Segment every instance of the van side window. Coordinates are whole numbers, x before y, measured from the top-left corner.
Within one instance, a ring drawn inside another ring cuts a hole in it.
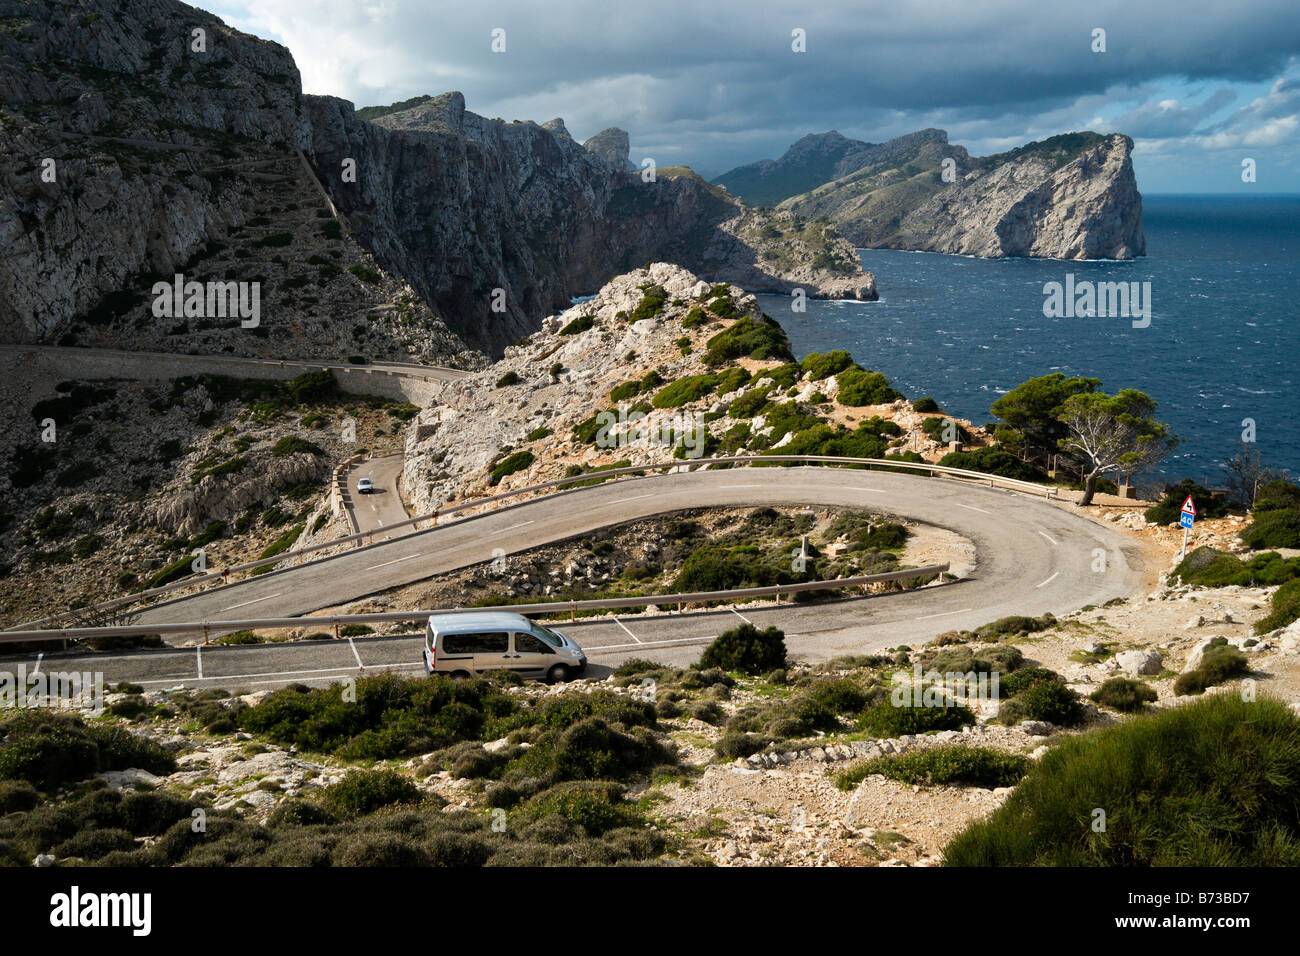
[[[448,634],[443,636],[443,654],[448,655],[473,654],[506,654],[508,650],[508,634],[504,632],[486,632],[484,633],[464,633]]]
[[[531,634],[515,632],[515,649],[517,653],[534,653],[555,654],[554,649]]]

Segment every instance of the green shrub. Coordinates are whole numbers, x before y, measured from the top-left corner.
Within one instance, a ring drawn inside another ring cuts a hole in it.
[[[1158,696],[1155,690],[1144,682],[1124,677],[1113,677],[1104,682],[1099,689],[1089,696],[1095,703],[1126,713],[1145,711],[1147,704],[1155,701]]]
[[[926,413],[937,413],[943,411],[934,398],[927,396],[916,399],[912,404],[913,410],[917,412]]]
[[[756,734],[731,731],[726,733],[714,743],[713,748],[715,752],[719,757],[730,760],[747,757],[764,749],[768,744],[772,742],[772,738]]]
[[[1181,673],[1174,683],[1174,692],[1179,696],[1201,694],[1209,687],[1223,683],[1233,678],[1249,672],[1249,666],[1246,656],[1234,647],[1227,645],[1226,640],[1219,638],[1224,643],[1215,643],[1204,651],[1198,668]]]
[[[583,315],[573,320],[567,324],[560,330],[559,334],[564,336],[578,334],[586,331],[592,328],[595,323],[594,317],[590,315]]]
[[[1280,587],[1271,597],[1271,612],[1255,624],[1254,629],[1256,634],[1263,634],[1275,629],[1285,627],[1300,617],[1300,579],[1295,579]]]
[[[634,806],[623,800],[623,787],[617,783],[601,781],[590,782],[569,781],[554,786],[530,798],[520,811],[524,818],[538,820],[553,814],[580,827],[590,836],[600,836],[615,828],[641,825],[642,821]]]
[[[318,456],[326,454],[321,447],[310,441],[297,436],[284,436],[277,441],[272,448],[272,454],[278,457],[283,457],[293,454],[306,453]]]
[[[956,730],[976,722],[975,715],[966,707],[950,703],[943,707],[925,706],[919,704],[895,705],[892,700],[883,700],[864,710],[858,719],[857,726],[859,730],[880,738],[895,737],[905,734],[919,734],[933,731]]]
[[[1189,705],[1156,712],[1062,741],[1033,766],[1007,802],[988,819],[973,823],[944,849],[948,866],[1295,866],[1300,863],[1300,843],[1292,836],[1300,819],[1300,719],[1282,702],[1267,698],[1247,703],[1235,695],[1216,695]],[[1105,830],[1094,829],[1095,807],[1105,811]]]
[[[1039,618],[1024,616],[1008,616],[978,627],[975,632],[978,639],[987,640],[1003,637],[1023,635],[1047,630],[1058,625],[1058,620],[1049,613]]]
[[[1038,483],[1048,483],[1050,480],[1046,472],[1006,451],[1001,446],[993,445],[969,451],[946,453],[937,463],[944,467],[950,467],[996,475],[1010,479]]]
[[[223,636],[217,640],[217,644],[228,645],[252,645],[264,643],[264,639],[259,635],[252,631],[248,630],[241,630]]]
[[[747,357],[758,360],[775,359],[789,362],[793,360],[788,339],[778,323],[764,315],[760,321],[745,315],[727,328],[708,339],[705,361],[708,366],[716,368],[738,358]]]
[[[682,378],[667,385],[655,394],[651,401],[654,408],[675,408],[696,401],[713,392],[721,379],[716,374],[702,374]]]
[[[840,388],[837,397],[840,404],[852,407],[886,404],[902,398],[901,394],[889,386],[888,379],[882,373],[855,368],[850,368],[839,373],[835,378]]]
[[[162,776],[174,772],[175,763],[171,756],[156,745],[116,725],[86,724],[81,718],[44,711],[27,710],[0,721],[0,779],[24,780],[45,792],[100,772],[136,767]]]
[[[489,485],[496,486],[504,477],[526,469],[532,465],[535,460],[535,454],[529,450],[522,450],[508,456],[493,467],[489,476]]]
[[[729,418],[746,419],[753,417],[763,410],[768,403],[768,396],[772,388],[770,387],[752,389],[735,399],[731,404],[728,411]]]
[[[1281,547],[1290,548],[1300,547],[1300,508],[1285,508],[1256,512],[1252,522],[1240,535],[1242,541],[1252,549]]]
[[[642,300],[633,311],[630,318],[632,323],[652,318],[662,313],[664,309],[664,305],[668,298],[668,294],[660,285],[647,285],[641,287],[644,294]]]
[[[641,392],[641,382],[638,380],[630,380],[614,387],[610,393],[610,400],[616,402],[624,401],[635,396]]]
[[[783,631],[771,626],[761,631],[749,622],[724,632],[712,641],[704,651],[699,662],[699,667],[716,667],[726,671],[736,671],[757,675],[786,665],[786,650]]]
[[[1002,675],[1015,670],[1023,665],[1023,653],[1014,645],[995,645],[981,648],[951,647],[939,650],[929,663],[926,669],[946,673],[961,673],[990,674],[996,672]]]
[[[791,388],[802,375],[802,369],[800,365],[795,363],[788,363],[771,369],[760,370],[755,376],[755,381],[767,378],[771,379],[776,387],[783,390]]]
[[[373,628],[368,625],[357,623],[350,623],[342,626],[339,633],[341,637],[352,637],[368,635],[374,633]]]
[[[40,794],[32,785],[25,780],[0,780],[0,817],[12,813],[24,812],[34,809],[40,802]]]
[[[998,714],[999,723],[1014,724],[1024,720],[1044,721],[1058,726],[1071,727],[1080,724],[1085,717],[1080,696],[1054,676],[1050,678],[1033,680],[1001,704]]]
[[[535,741],[530,748],[508,765],[506,777],[520,776],[541,778],[551,784],[572,780],[625,780],[631,774],[674,762],[673,752],[654,737],[648,729],[639,727],[626,734],[611,727],[601,718],[587,717],[562,729],[548,730]]]
[[[836,350],[823,353],[811,353],[802,360],[800,366],[806,378],[810,381],[818,381],[845,370],[853,364],[851,355],[846,351]]]
[[[1228,504],[1226,500],[1216,496],[1208,489],[1188,479],[1168,488],[1160,502],[1145,512],[1146,522],[1166,526],[1180,521],[1181,506],[1189,495],[1194,499],[1198,519],[1221,518],[1228,513]]]
[[[501,388],[516,385],[521,381],[520,376],[512,370],[507,372],[500,378],[496,381],[496,387]]]
[[[550,436],[553,434],[553,430],[547,427],[539,427],[531,431],[525,436],[525,440],[529,442],[537,441]]]
[[[693,306],[682,320],[682,326],[687,329],[699,327],[705,324],[709,321],[708,317],[701,308],[697,306]]]
[[[1245,562],[1235,556],[1207,546],[1201,546],[1189,553],[1171,573],[1171,579],[1186,584],[1205,587],[1223,587],[1233,585],[1244,587],[1261,587],[1282,584],[1300,576],[1300,558],[1283,559],[1276,551],[1264,552],[1253,556]]]
[[[883,756],[853,766],[837,775],[834,782],[842,790],[850,790],[868,776],[878,774],[903,783],[925,785],[960,785],[993,788],[1014,786],[1029,770],[1032,763],[1028,758],[988,748],[959,745]]]
[[[417,803],[421,795],[419,789],[407,778],[391,770],[380,769],[376,770],[359,770],[350,772],[340,781],[321,791],[321,798],[329,808],[343,815],[354,816],[371,813],[382,807],[400,803]]]

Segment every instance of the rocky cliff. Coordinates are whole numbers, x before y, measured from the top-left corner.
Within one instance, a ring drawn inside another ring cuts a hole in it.
[[[811,296],[874,295],[874,282],[856,265],[851,276],[801,263],[783,274],[766,269],[737,227],[745,210],[722,191],[683,171],[648,182],[626,170],[626,135],[611,129],[592,138],[590,151],[574,141],[559,119],[545,123],[489,121],[465,110],[460,93],[421,98],[367,111],[368,123],[341,99],[302,96],[294,60],[283,47],[232,30],[211,15],[171,0],[88,0],[75,6],[0,0],[0,237],[7,253],[0,265],[0,339],[160,347],[299,356],[344,350],[465,364],[463,341],[496,354],[578,294],[595,291],[609,276],[652,258],[678,260],[713,279],[744,277],[751,288],[782,293],[800,283]],[[205,315],[163,328],[150,311],[153,283],[180,271],[189,279],[259,283],[267,300],[259,333]]]
[[[1103,136],[1089,132],[1064,134],[988,157],[973,157],[961,146],[950,144],[943,130],[927,129],[880,144],[861,143],[833,132],[801,138],[781,159],[739,167],[716,180],[749,202],[779,203],[778,208],[801,218],[825,218],[853,244],[987,256],[1028,256],[1078,259],[1129,258],[1145,254],[1140,197],[1131,164],[1132,140],[1122,135]]]
[[[471,342],[495,354],[536,327],[542,316],[565,308],[574,294],[591,294],[613,275],[650,260],[674,261],[711,280],[743,282],[750,290],[783,293],[800,286],[812,297],[876,298],[875,284],[846,243],[833,270],[795,251],[782,269],[767,266],[747,224],[759,216],[684,167],[658,170],[653,181],[626,170],[626,141],[607,130],[584,148],[555,119],[546,124],[490,120],[468,111],[463,96],[453,91],[365,123],[348,102],[332,97],[303,97],[311,124],[316,167],[356,234],[384,265],[409,279],[439,313],[451,317]],[[343,178],[348,159],[357,161],[356,183]]]

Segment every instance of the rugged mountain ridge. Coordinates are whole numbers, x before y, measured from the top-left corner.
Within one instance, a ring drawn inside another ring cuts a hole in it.
[[[233,31],[214,16],[170,0],[88,0],[75,6],[0,0],[0,232],[7,254],[0,266],[0,337],[10,341],[121,342],[161,336],[149,314],[152,283],[183,271],[188,279],[260,283],[287,294],[314,280],[325,296],[300,292],[276,296],[257,335],[226,334],[219,348],[243,354],[341,347],[328,326],[346,335],[381,311],[403,328],[382,340],[427,360],[451,361],[464,347],[433,312],[453,317],[456,334],[483,351],[498,352],[579,293],[593,291],[611,275],[652,258],[679,260],[712,278],[744,277],[750,287],[781,293],[800,285],[811,295],[875,297],[874,280],[855,263],[852,276],[803,264],[783,275],[763,267],[753,246],[727,225],[745,216],[739,203],[685,171],[646,183],[608,159],[623,143],[612,129],[596,136],[590,151],[573,140],[560,119],[545,124],[492,122],[466,111],[460,93],[418,98],[357,117],[350,104],[326,97],[304,97],[294,60],[282,46]],[[297,253],[320,228],[337,248]],[[425,300],[417,310],[402,304],[405,281]],[[356,182],[342,170],[344,160],[355,160]],[[353,297],[342,295],[338,281],[351,282]]]
[[[684,168],[660,170],[652,182],[626,170],[626,143],[608,130],[580,146],[555,119],[547,124],[490,120],[467,110],[463,95],[454,91],[368,122],[360,120],[350,102],[331,97],[303,97],[312,129],[315,164],[351,227],[382,263],[408,278],[440,314],[458,316],[458,326],[472,342],[495,354],[536,327],[541,316],[566,308],[572,295],[595,292],[610,276],[650,260],[674,261],[710,279],[742,282],[755,291],[785,293],[799,286],[815,297],[876,299],[874,279],[862,271],[850,246],[829,233],[823,242],[841,245],[838,259],[848,267],[834,270],[803,260],[786,269],[768,268],[743,226],[748,212],[733,199]],[[343,173],[348,158],[357,161],[356,183],[345,181]]]
[[[1133,140],[1120,134],[1105,136],[1090,132],[1064,134],[988,157],[972,157],[963,147],[949,143],[946,132],[930,128],[880,144],[861,143],[833,132],[801,138],[781,159],[738,167],[715,180],[749,201],[772,203],[796,216],[825,219],[855,245],[953,253],[990,257],[1025,256],[1074,259],[1131,258],[1146,254],[1139,195],[1132,165]]]

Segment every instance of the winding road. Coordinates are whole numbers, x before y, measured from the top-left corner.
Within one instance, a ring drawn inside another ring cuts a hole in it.
[[[684,472],[615,481],[536,499],[352,551],[153,606],[138,616],[139,623],[219,621],[303,615],[491,559],[497,547],[509,555],[628,521],[684,509],[715,506],[806,505],[863,507],[947,528],[969,539],[976,548],[975,570],[958,583],[885,596],[820,603],[683,614],[629,615],[560,626],[584,646],[592,662],[591,677],[630,657],[646,657],[681,666],[696,659],[703,644],[743,619],[784,629],[791,654],[808,660],[921,642],[944,630],[974,627],[1009,614],[1063,613],[1134,593],[1141,583],[1143,556],[1132,539],[1065,506],[1015,492],[946,479],[828,467],[766,467]],[[292,682],[321,683],[376,670],[420,668],[418,635],[239,647],[182,648],[108,656],[73,652],[49,655],[50,668],[101,670],[109,683],[127,679],[148,686],[265,688]]]

